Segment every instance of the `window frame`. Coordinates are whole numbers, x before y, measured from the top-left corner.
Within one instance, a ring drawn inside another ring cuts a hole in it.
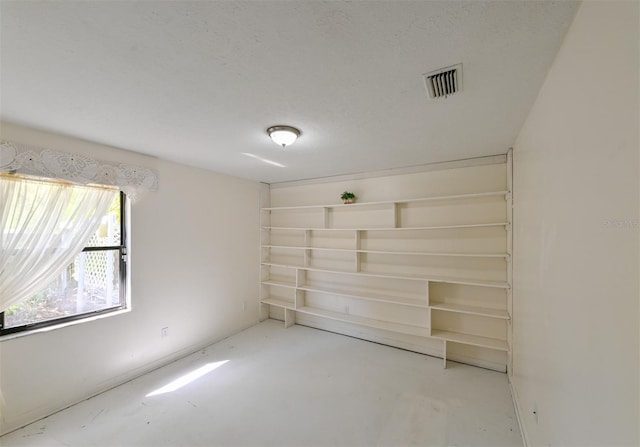
[[[127,225],[128,221],[127,204],[127,195],[123,192],[119,190],[120,200],[120,245],[93,247],[87,247],[83,248],[82,252],[96,252],[114,250],[118,250],[119,264],[119,286],[121,302],[120,305],[103,309],[84,312],[76,314],[28,324],[6,328],[4,324],[4,312],[0,312],[0,337],[35,331],[41,329],[64,325],[75,322],[129,309],[127,285],[128,253],[128,240]]]

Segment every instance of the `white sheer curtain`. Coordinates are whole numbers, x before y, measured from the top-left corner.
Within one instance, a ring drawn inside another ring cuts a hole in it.
[[[115,188],[81,186],[3,174],[0,177],[0,312],[17,303],[36,294],[59,275],[84,247],[95,232],[118,192]]]

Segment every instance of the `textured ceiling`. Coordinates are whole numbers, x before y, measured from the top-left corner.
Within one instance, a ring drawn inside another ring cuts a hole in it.
[[[220,172],[270,183],[406,166],[503,153],[512,146],[578,6],[574,2],[416,1],[329,1],[156,1],[50,2],[0,1],[0,115],[3,120],[66,134]],[[429,101],[421,74],[461,62],[463,66],[463,91],[444,100]],[[294,125],[304,133],[295,144],[283,150],[268,139],[265,128],[277,124]],[[274,161],[286,167],[272,166],[244,153]]]

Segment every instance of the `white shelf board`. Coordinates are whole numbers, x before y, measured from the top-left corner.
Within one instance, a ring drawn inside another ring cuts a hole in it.
[[[369,250],[361,250],[354,250],[361,253],[380,254],[401,255],[431,256],[436,257],[463,257],[486,258],[506,258],[510,255],[499,253],[457,253],[435,252],[426,252],[404,251]]]
[[[459,229],[503,226],[505,227],[509,224],[506,222],[492,222],[490,223],[467,224],[449,225],[426,226],[404,227],[379,227],[357,228],[335,228],[313,227],[295,227],[263,226],[262,229],[269,230],[286,230],[305,231],[309,230],[314,231],[405,231],[428,230]]]
[[[296,288],[295,284],[283,281],[272,280],[270,279],[268,280],[261,281],[262,286],[263,285],[268,285],[281,287],[288,288]]]
[[[281,299],[268,297],[263,299],[262,298],[261,303],[272,305],[279,307],[282,307],[288,309],[294,309],[294,303],[283,300]]]
[[[290,265],[267,262],[263,262],[262,265],[286,268],[291,268],[330,273],[383,278],[398,279],[405,279],[446,283],[497,288],[508,289],[509,285],[505,282],[467,279],[461,279],[457,278],[417,275],[406,275],[370,272],[360,272],[320,268],[298,265]]]
[[[327,251],[348,252],[355,252],[355,249],[334,248],[314,247],[292,246],[278,245],[262,245],[261,248],[267,248],[290,249],[310,250],[319,251]]]
[[[262,245],[261,248],[293,249],[323,251],[350,252],[355,253],[385,254],[392,255],[410,255],[423,256],[446,257],[465,257],[488,258],[507,258],[510,256],[505,253],[457,253],[435,252],[402,251],[377,250],[357,249],[334,248],[320,247],[287,246],[285,245]]]
[[[284,268],[296,269],[300,269],[304,268],[304,266],[298,265],[282,264],[267,262],[262,262],[261,265],[268,266]]]
[[[510,319],[507,311],[503,310],[472,306],[452,304],[432,304],[430,309],[467,314],[506,320]]]
[[[489,197],[504,196],[505,198],[509,191],[491,191],[489,192],[451,195],[438,196],[384,201],[362,202],[358,202],[350,204],[337,204],[315,205],[288,206],[276,207],[268,207],[262,208],[262,211],[275,211],[298,210],[311,209],[334,208],[343,208],[347,207],[352,208],[395,204],[421,202],[455,200]]]
[[[323,317],[331,319],[378,329],[407,334],[425,337],[429,336],[429,331],[427,327],[422,327],[414,326],[391,322],[383,321],[362,317],[351,315],[347,315],[342,313],[309,307],[302,307],[295,310],[298,312]]]
[[[423,308],[427,308],[426,297],[421,300],[417,298],[399,297],[400,296],[393,297],[391,293],[387,294],[382,294],[372,289],[360,289],[356,292],[348,291],[335,288],[320,287],[314,286],[307,286],[305,285],[298,287],[298,290],[320,293],[336,295],[353,298],[402,305]]]
[[[431,337],[464,344],[488,348],[505,351],[509,351],[507,341],[497,339],[479,336],[448,331],[438,330],[431,330]]]

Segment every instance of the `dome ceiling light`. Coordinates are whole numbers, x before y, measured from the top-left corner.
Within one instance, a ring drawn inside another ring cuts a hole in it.
[[[266,130],[271,139],[277,144],[283,147],[293,144],[300,135],[300,131],[296,128],[290,126],[282,125],[278,125],[270,127]]]

